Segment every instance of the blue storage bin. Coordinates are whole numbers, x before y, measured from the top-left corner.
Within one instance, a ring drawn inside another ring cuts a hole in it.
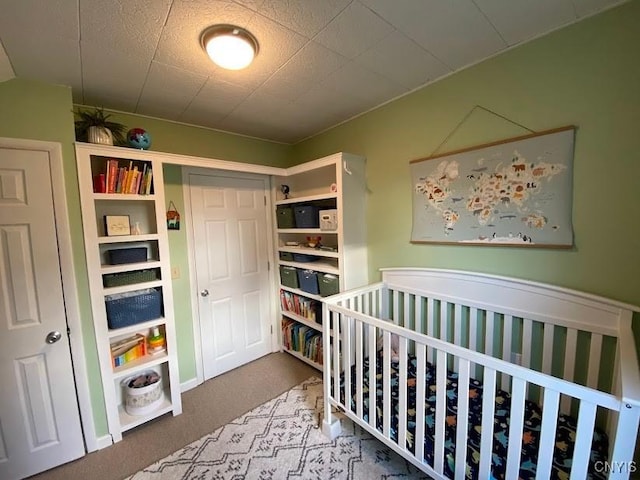
[[[319,211],[317,207],[312,205],[299,205],[294,207],[294,212],[295,222],[296,228],[319,228]]]
[[[319,294],[318,275],[316,271],[310,270],[306,270],[298,269],[298,279],[299,289],[300,289],[308,293],[317,295]]]
[[[162,315],[162,306],[161,291],[154,289],[145,289],[126,293],[106,296],[105,301],[108,327],[111,329],[121,328],[161,317]]]
[[[318,260],[318,257],[311,255],[295,253],[293,253],[292,259],[296,262],[312,262]]]

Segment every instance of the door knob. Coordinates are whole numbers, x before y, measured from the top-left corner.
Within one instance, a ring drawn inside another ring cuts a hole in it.
[[[52,331],[51,333],[50,331],[46,337],[46,342],[49,344],[53,344],[60,340],[62,338],[62,334],[58,331]]]
[[[209,295],[209,291],[207,289],[203,289],[200,293],[201,296],[203,297],[207,297]]]

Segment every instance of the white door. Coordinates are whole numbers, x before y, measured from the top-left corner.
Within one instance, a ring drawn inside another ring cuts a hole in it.
[[[189,178],[197,288],[198,292],[201,345],[202,349],[204,378],[208,379],[261,357],[271,351],[270,288],[268,267],[269,257],[269,235],[267,223],[266,196],[268,192],[268,181],[264,178],[254,178],[190,174]]]
[[[46,152],[0,148],[0,479],[23,478],[78,458],[85,453],[73,374],[59,261],[50,173],[49,157]]]

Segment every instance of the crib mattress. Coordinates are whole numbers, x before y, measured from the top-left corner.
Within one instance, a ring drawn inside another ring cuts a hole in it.
[[[539,405],[526,400],[522,446],[520,478],[526,480],[535,478],[542,411]],[[496,396],[492,466],[493,476],[497,479],[505,479],[508,431],[511,397],[508,392],[498,390]],[[480,440],[483,384],[479,381],[471,378],[469,386],[469,424],[467,454],[467,478],[477,479],[480,456]],[[560,414],[557,425],[555,450],[551,478],[562,480],[569,478],[577,422],[572,416]],[[457,410],[458,374],[448,370],[447,376],[445,438],[445,474],[453,479],[454,469]],[[436,374],[435,367],[427,362],[426,376],[425,423],[424,455],[428,464],[433,465],[434,438],[435,434]],[[407,430],[407,448],[413,452],[416,421],[416,376],[417,362],[415,356],[409,354],[407,378],[407,411],[409,416]],[[597,429],[594,433],[590,459],[589,478],[595,479],[606,478],[603,474],[592,473],[596,462],[606,460],[608,449],[608,440],[605,433]],[[391,436],[397,442],[398,420],[398,390],[399,375],[397,362],[391,362],[391,385],[392,403]],[[376,388],[378,405],[376,423],[378,429],[382,432],[382,357],[378,356],[376,363],[377,383]],[[364,376],[363,410],[365,419],[368,423],[369,360],[365,359],[363,366]],[[352,379],[351,408],[356,409],[356,385]],[[344,392],[344,374],[341,379],[341,392]],[[351,379],[356,377],[355,365],[351,373]]]

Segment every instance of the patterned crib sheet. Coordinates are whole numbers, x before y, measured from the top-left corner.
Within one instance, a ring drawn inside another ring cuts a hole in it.
[[[505,479],[511,396],[508,392],[498,390],[496,395],[492,465],[493,479]],[[533,402],[526,401],[522,442],[520,478],[526,480],[535,478],[542,413],[540,406]],[[469,418],[466,478],[477,479],[480,457],[480,440],[483,384],[472,378],[469,383]],[[554,455],[551,478],[559,480],[569,479],[576,432],[576,419],[560,413],[557,425]],[[457,412],[458,374],[448,370],[447,377],[447,401],[445,429],[445,474],[453,479],[455,468],[455,447]],[[428,464],[433,465],[434,438],[435,433],[436,375],[435,366],[427,362],[426,377],[424,456]],[[416,423],[416,381],[417,359],[409,354],[407,378],[407,411],[409,416],[407,430],[407,448],[414,453],[414,439]],[[596,428],[593,438],[588,479],[605,479],[605,475],[596,473],[594,466],[597,462],[607,460],[608,439],[605,433]],[[397,443],[399,379],[398,362],[391,362],[391,403],[394,414],[391,423],[391,436]],[[382,432],[382,356],[378,355],[376,366],[377,428]],[[368,422],[369,362],[368,358],[364,360],[363,407],[364,418]],[[356,410],[356,385],[352,379],[351,409]],[[341,378],[341,391],[344,396],[344,374]],[[351,379],[356,377],[355,365],[351,370]]]

